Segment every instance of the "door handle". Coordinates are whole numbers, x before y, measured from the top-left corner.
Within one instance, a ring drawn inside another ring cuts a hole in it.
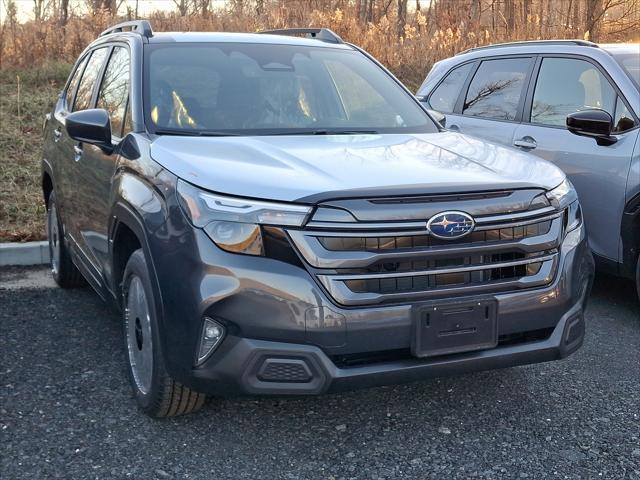
[[[536,142],[532,137],[527,136],[520,139],[515,140],[513,143],[514,146],[520,147],[526,149],[533,149],[537,147],[537,143]]]
[[[54,142],[58,142],[61,138],[62,137],[62,133],[59,127],[53,130],[54,139]]]
[[[449,126],[448,129],[454,131],[458,132],[459,130],[459,126],[455,124],[453,124]]]
[[[77,162],[82,159],[83,149],[79,143],[78,145],[74,145],[74,161]]]

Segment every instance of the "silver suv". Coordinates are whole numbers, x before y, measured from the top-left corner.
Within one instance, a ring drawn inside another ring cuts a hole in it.
[[[589,42],[574,40],[522,42],[476,48],[435,64],[417,93],[430,109],[446,115],[446,124],[449,129],[517,148],[552,162],[564,170],[578,192],[583,209],[590,242],[599,267],[603,270],[635,280],[640,297],[640,44],[622,44],[600,45]]]
[[[579,349],[584,335],[583,309],[594,273],[576,192],[560,169],[535,157],[453,132],[443,131],[411,93],[374,59],[328,30],[311,29],[253,34],[199,33],[154,33],[147,21],[114,26],[97,39],[81,55],[46,124],[42,183],[47,206],[53,277],[63,288],[85,279],[104,297],[120,306],[129,370],[134,393],[143,412],[159,417],[187,413],[201,407],[205,394],[316,394],[463,372],[560,359]]]

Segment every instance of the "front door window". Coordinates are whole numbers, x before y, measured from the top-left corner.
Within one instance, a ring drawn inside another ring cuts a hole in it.
[[[545,58],[541,65],[534,95],[531,113],[531,123],[554,126],[565,126],[567,114],[587,109],[602,109],[614,116],[616,93],[602,73],[591,63],[584,60],[564,58]]]

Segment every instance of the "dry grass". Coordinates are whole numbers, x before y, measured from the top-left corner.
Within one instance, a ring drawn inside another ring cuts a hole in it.
[[[28,70],[5,69],[0,71],[0,177],[2,181],[0,189],[0,241],[24,241],[44,238],[44,207],[40,185],[40,155],[42,144],[41,131],[45,113],[50,111],[56,96],[66,79],[71,65],[60,63],[55,63]]]

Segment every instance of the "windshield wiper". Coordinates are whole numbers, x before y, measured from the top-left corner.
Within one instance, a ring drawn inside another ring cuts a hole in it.
[[[300,135],[347,135],[370,134],[378,134],[377,130],[346,130],[317,129],[313,130],[309,130],[279,131],[271,133],[267,132],[261,132],[259,133],[248,130],[246,136],[258,135],[261,136],[277,136]],[[211,130],[196,130],[176,129],[162,128],[154,130],[156,134],[165,135],[190,136],[214,136],[218,137],[231,136],[239,136],[243,135],[239,133]]]
[[[320,129],[315,130],[296,131],[290,132],[281,132],[269,134],[266,135],[280,135],[284,136],[289,135],[346,135],[369,134],[378,134],[378,131],[374,130],[340,130]]]
[[[156,134],[165,135],[192,136],[214,136],[218,137],[229,136],[239,136],[239,134],[230,132],[219,131],[195,130],[171,129],[156,129],[155,132]]]

